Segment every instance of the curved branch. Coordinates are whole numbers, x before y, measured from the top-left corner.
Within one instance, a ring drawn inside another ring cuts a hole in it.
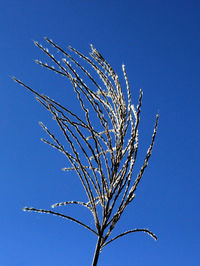
[[[107,242],[103,244],[102,248],[103,248],[107,245],[120,237],[121,237],[130,233],[139,232],[144,232],[148,234],[153,238],[155,239],[153,240],[157,240],[157,236],[147,229],[134,229],[127,231],[113,238]]]
[[[68,216],[65,215],[60,213],[51,211],[52,210],[47,210],[32,208],[25,207],[24,206],[23,211],[32,211],[40,213],[44,213],[51,214],[62,217],[63,218],[68,219],[74,222],[79,224],[80,225],[81,225],[89,230],[98,236],[98,233],[96,232],[91,228],[87,225],[72,217]]]
[[[77,201],[68,201],[64,202],[56,203],[50,206],[53,208],[54,208],[58,206],[62,206],[70,204],[75,204],[83,206],[87,208],[92,212],[92,208],[90,207],[88,203]]]

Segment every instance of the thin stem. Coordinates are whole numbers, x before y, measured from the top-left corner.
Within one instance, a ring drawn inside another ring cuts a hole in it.
[[[32,208],[25,207],[24,206],[23,211],[32,211],[40,213],[52,214],[57,216],[61,216],[60,217],[68,219],[74,222],[79,224],[80,225],[81,225],[86,228],[92,232],[97,235],[97,232],[96,232],[91,228],[89,226],[74,218],[60,213],[51,211],[52,210],[47,210]]]
[[[151,236],[153,238],[155,239],[153,240],[157,240],[157,236],[147,229],[132,229],[134,230],[130,230],[123,233],[113,238],[109,241],[102,245],[102,249],[103,248],[110,243],[115,240],[119,238],[120,237],[124,236],[131,233],[138,232],[144,232]]]
[[[102,237],[103,236],[99,235],[98,240],[96,246],[95,253],[94,254],[92,266],[96,266],[98,261],[101,249],[102,243]]]

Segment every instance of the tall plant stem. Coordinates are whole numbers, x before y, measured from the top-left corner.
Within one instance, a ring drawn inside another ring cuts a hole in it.
[[[102,235],[99,235],[98,240],[96,246],[95,253],[94,254],[92,266],[96,266],[97,264],[100,252],[101,245],[102,239]]]

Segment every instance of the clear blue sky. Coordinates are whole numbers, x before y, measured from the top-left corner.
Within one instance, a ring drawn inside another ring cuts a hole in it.
[[[1,134],[0,221],[0,266],[68,266],[91,265],[96,239],[90,232],[73,223],[60,218],[43,214],[27,213],[21,211],[24,206],[48,209],[55,202],[77,199],[81,196],[79,179],[70,174],[64,173],[59,169],[66,166],[65,157],[39,141],[44,135],[37,121],[51,123],[48,113],[36,102],[31,94],[11,80],[10,76],[14,75],[41,92],[61,101],[67,106],[76,109],[73,90],[69,83],[64,84],[58,77],[34,64],[33,59],[44,59],[43,54],[32,44],[34,39],[44,44],[43,36],[48,36],[65,48],[69,44],[85,53],[89,50],[89,44],[93,42],[121,76],[121,64],[125,63],[134,97],[138,97],[139,88],[143,87],[144,95],[140,129],[141,159],[150,142],[156,112],[160,111],[160,121],[156,143],[149,165],[136,194],[136,200],[127,210],[120,223],[116,232],[137,227],[147,227],[158,235],[157,243],[144,233],[136,233],[123,238],[106,247],[99,260],[99,266],[200,266],[200,214],[199,210],[200,198],[200,162],[199,158],[200,142],[199,109],[200,88],[200,0],[167,1],[95,0],[63,0],[57,1],[35,0],[0,1],[0,33],[1,69],[0,82],[1,86],[0,109],[1,117],[0,130]],[[87,211],[69,208],[59,209],[76,217],[87,217]],[[92,225],[90,218],[84,218]]]

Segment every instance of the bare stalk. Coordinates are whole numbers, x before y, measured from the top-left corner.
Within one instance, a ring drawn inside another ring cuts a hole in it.
[[[94,255],[93,259],[92,266],[96,266],[98,261],[102,245],[102,236],[100,235],[99,234],[96,246]]]

